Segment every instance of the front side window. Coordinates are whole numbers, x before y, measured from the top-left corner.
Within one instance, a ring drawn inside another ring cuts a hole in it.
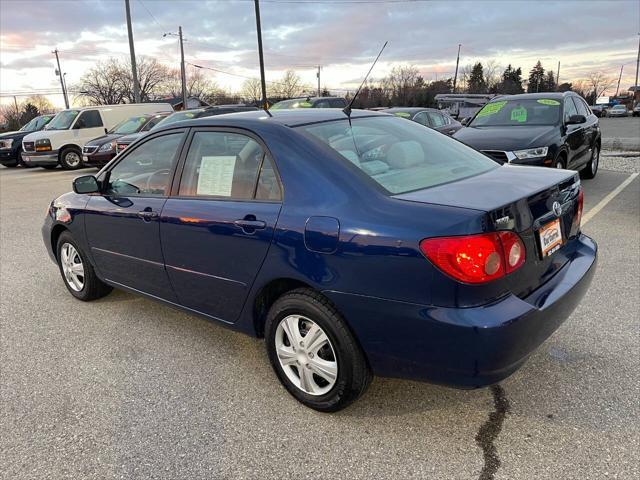
[[[397,118],[385,116],[352,119],[352,128],[346,119],[336,121],[297,127],[298,130],[316,140],[320,141],[339,154],[391,194],[399,194],[431,187],[477,175],[498,167],[497,163],[487,157],[457,141],[412,122]]]
[[[58,113],[51,121],[48,126],[48,130],[65,130],[69,129],[74,120],[78,116],[79,112],[78,110],[65,110]]]
[[[179,187],[179,195],[184,196],[209,197],[219,197],[242,200],[254,199],[275,200],[280,199],[280,191],[273,167],[262,148],[257,142],[246,135],[222,132],[196,132],[190,145]]]
[[[585,103],[580,100],[582,99],[576,98],[574,96],[573,100],[577,110],[578,114],[587,117],[591,114],[588,110],[588,108]]]
[[[169,193],[171,178],[171,173],[177,159],[177,153],[184,133],[180,132],[154,138],[144,143],[128,154],[110,170],[105,194],[112,195],[137,196],[165,196]]]
[[[102,127],[103,125],[102,120],[100,114],[97,110],[88,110],[81,113],[80,116],[76,121],[74,125],[74,129],[80,129]]]
[[[578,113],[574,103],[571,98],[566,98],[564,102],[564,118],[565,122],[569,120],[572,115],[577,115]]]
[[[494,101],[487,104],[478,112],[470,124],[470,127],[515,126],[550,125],[555,125],[559,120],[561,102],[554,99],[549,99],[541,98],[539,99],[525,99],[503,100]]]
[[[421,124],[426,126],[430,126],[429,122],[427,118],[426,112],[418,112],[420,113],[416,114],[413,120]]]

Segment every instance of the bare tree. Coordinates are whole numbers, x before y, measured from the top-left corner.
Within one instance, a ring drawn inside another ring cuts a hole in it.
[[[485,85],[488,91],[491,91],[496,89],[501,80],[501,73],[503,69],[495,60],[489,60],[483,65],[484,79]]]
[[[191,97],[202,98],[206,95],[217,89],[217,85],[204,75],[202,71],[194,68],[194,69],[186,74],[186,91],[187,97]],[[165,87],[165,91],[167,91],[174,97],[182,97],[180,70],[175,69],[168,72],[168,80]]]
[[[259,79],[255,78],[251,78],[244,81],[241,88],[241,94],[244,99],[249,102],[257,102],[261,101],[262,97],[261,83]]]
[[[123,84],[123,72],[121,67],[116,59],[112,58],[105,62],[99,62],[82,76],[79,83],[73,88],[79,91],[79,97],[87,99],[91,104],[100,105],[107,105],[123,103],[126,97],[126,90]]]
[[[424,82],[416,67],[405,65],[407,66],[398,66],[394,67],[389,75],[383,79],[383,86],[388,89],[392,97],[393,101],[399,105],[405,106],[413,102],[417,88],[423,86]]]
[[[0,117],[5,125],[10,131],[17,130],[23,125],[20,124],[21,110],[19,106],[17,110],[13,104],[0,105]]]
[[[596,99],[602,95],[606,90],[614,85],[616,81],[614,77],[608,77],[602,72],[594,72],[588,75],[587,79],[593,93]]]
[[[309,87],[304,85],[298,75],[292,70],[287,70],[282,78],[270,84],[270,86],[274,96],[285,98],[291,98],[301,96]]]
[[[148,101],[154,98],[164,89],[164,85],[167,81],[169,76],[169,71],[167,67],[161,64],[155,59],[140,56],[137,60],[137,72],[140,88],[140,97],[141,101]],[[135,97],[133,91],[133,85],[132,74],[128,64],[120,64],[122,86],[125,92],[125,98],[131,103],[135,102]]]
[[[52,113],[56,110],[52,103],[43,95],[34,95],[29,97],[25,101],[25,103],[31,104],[37,108],[39,114],[43,114]]]

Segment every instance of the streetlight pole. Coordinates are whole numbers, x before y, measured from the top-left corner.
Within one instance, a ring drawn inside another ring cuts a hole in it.
[[[617,84],[617,86],[615,96],[617,97],[619,92],[619,88],[623,71],[624,63],[621,67],[619,77]]]
[[[183,102],[183,110],[187,110],[187,104],[186,81],[186,74],[184,56],[184,54],[182,28],[183,27],[179,26],[178,33],[180,45],[181,61],[181,86]]]
[[[457,57],[455,71],[453,83],[453,92],[455,95],[456,89],[457,75],[458,71],[460,54],[461,44],[459,44],[458,48],[458,52]]]
[[[640,32],[639,34],[638,51],[636,67],[636,71],[634,89],[634,104],[640,102],[635,102],[636,97],[638,94],[638,74],[640,63]]]
[[[131,61],[131,67],[132,71],[133,83],[134,103],[140,103],[140,89],[137,71],[135,52],[131,19],[130,10],[129,0],[125,0],[126,19],[127,25],[129,45]]]
[[[63,96],[65,103],[65,108],[69,110],[69,103],[62,72],[61,70],[59,58],[58,54],[58,50],[57,49],[52,52],[53,53],[54,53],[56,58],[57,64],[57,68],[58,66],[56,73],[60,78],[61,85]]]
[[[320,97],[321,97],[321,88],[320,75],[321,67],[319,64],[317,67],[317,96]]]
[[[263,48],[262,41],[261,28],[260,13],[259,0],[254,0],[255,8],[256,22],[258,45],[259,54],[260,72],[261,81],[262,101],[263,110],[268,111],[268,106],[265,75],[264,68]]]

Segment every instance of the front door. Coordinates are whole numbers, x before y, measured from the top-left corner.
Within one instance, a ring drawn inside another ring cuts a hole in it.
[[[582,163],[583,157],[586,153],[585,148],[585,135],[584,124],[570,124],[565,126],[567,134],[567,144],[569,148],[567,163],[566,168],[574,168]],[[564,121],[567,122],[571,116],[579,114],[571,97],[564,98]]]
[[[270,247],[281,206],[281,190],[272,161],[259,142],[246,134],[209,130],[193,132],[176,195],[168,199],[162,212],[160,230],[167,272],[181,305],[227,322],[233,322],[237,319],[250,289]]]
[[[175,302],[175,295],[171,287],[165,270],[160,241],[159,218],[169,192],[180,147],[186,131],[180,130],[151,138],[132,149],[101,178],[105,183],[104,194],[92,196],[88,202],[85,223],[87,238],[96,267],[104,279],[167,300]]]

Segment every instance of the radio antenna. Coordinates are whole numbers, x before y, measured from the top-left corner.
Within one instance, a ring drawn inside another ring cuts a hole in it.
[[[348,106],[343,109],[343,111],[348,117],[350,123],[350,117],[352,109],[352,106],[354,102],[361,90],[382,53],[387,45],[388,41],[385,42],[366,75],[350,102]]]

